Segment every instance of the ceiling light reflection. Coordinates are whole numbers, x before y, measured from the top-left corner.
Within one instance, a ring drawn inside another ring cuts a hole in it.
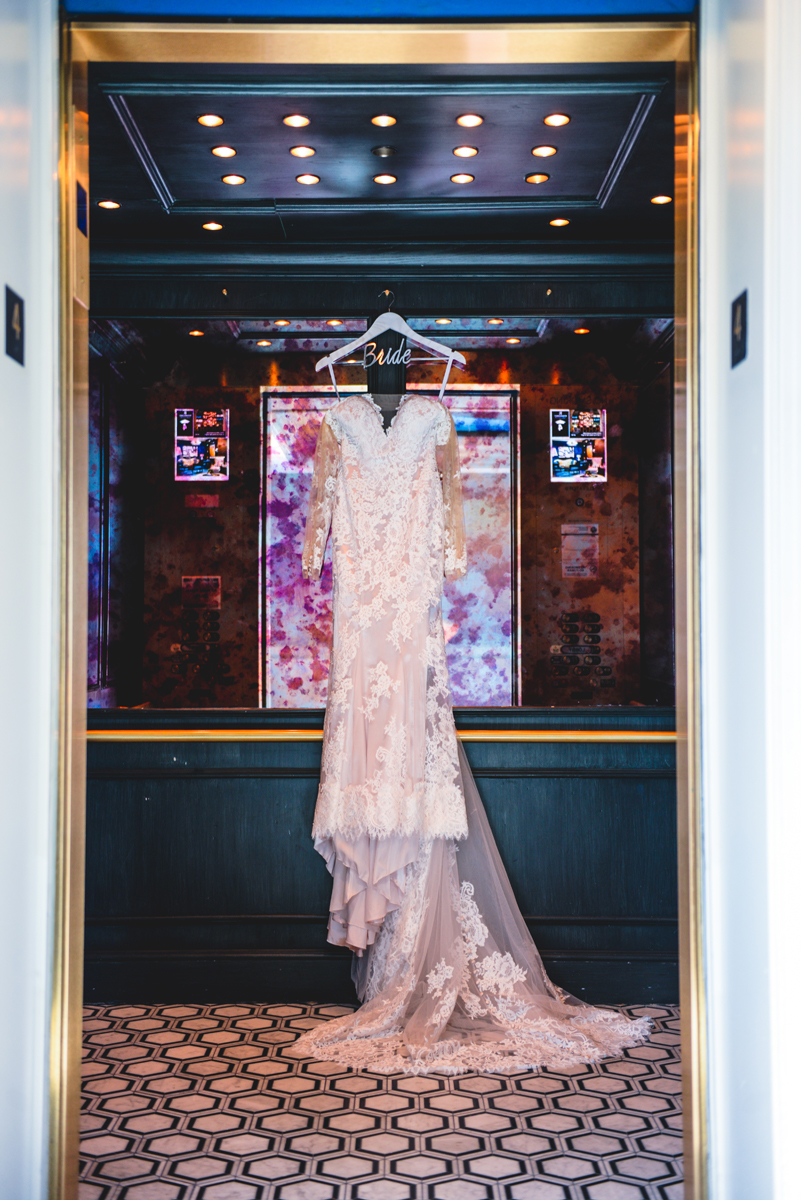
[[[283,123],[288,126],[294,128],[299,128],[308,126],[310,123],[310,118],[304,115],[298,114],[291,114],[283,118]]]
[[[228,146],[218,146],[212,148],[211,153],[217,157],[226,158],[230,158],[236,156],[237,151],[233,148]]]
[[[548,126],[555,127],[559,127],[567,125],[571,119],[568,115],[560,113],[556,113],[548,115],[544,119],[544,123]]]
[[[320,182],[320,178],[313,174],[305,173],[296,177],[297,182],[304,185],[313,185]]]
[[[543,145],[534,147],[531,152],[534,156],[543,158],[552,156],[557,153],[557,148],[552,146]]]
[[[371,123],[382,128],[392,126],[396,124],[396,118],[388,114],[380,114],[371,118]]]
[[[477,114],[464,114],[455,119],[460,126],[468,128],[473,128],[479,126],[483,123],[484,118]]]
[[[244,176],[236,174],[228,174],[221,177],[223,182],[232,186],[244,184],[247,180]]]
[[[225,122],[221,116],[214,114],[205,114],[197,117],[197,122],[206,127],[216,127],[220,126]]]

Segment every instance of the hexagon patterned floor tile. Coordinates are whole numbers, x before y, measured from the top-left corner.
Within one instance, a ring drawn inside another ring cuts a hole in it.
[[[654,1034],[649,1043],[626,1052],[622,1058],[560,1072],[523,1072],[506,1076],[383,1076],[295,1058],[292,1045],[303,1029],[344,1012],[333,1005],[262,1005],[106,1005],[85,1009],[81,1200],[682,1200],[679,1022],[676,1008],[634,1008],[626,1011],[654,1018]]]

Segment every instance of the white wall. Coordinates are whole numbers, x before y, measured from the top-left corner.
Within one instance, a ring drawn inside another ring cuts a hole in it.
[[[38,1200],[46,1185],[47,1087],[53,873],[56,661],[55,654],[55,507],[57,424],[55,357],[57,256],[55,171],[57,30],[54,5],[48,0],[0,0],[0,302],[3,324],[0,334],[0,437],[3,447],[0,481],[0,872],[0,1200]],[[5,284],[26,301],[26,362],[23,368],[5,354]]]
[[[797,1166],[792,1160],[801,1110],[790,1018],[798,999],[801,850],[799,651],[791,642],[801,596],[801,476],[797,463],[801,441],[801,404],[797,347],[801,335],[799,209],[801,10],[800,0],[701,0],[701,329],[702,683],[711,1145],[712,1200],[793,1200],[800,1193]],[[748,357],[734,369],[730,364],[730,303],[746,288],[749,302]]]

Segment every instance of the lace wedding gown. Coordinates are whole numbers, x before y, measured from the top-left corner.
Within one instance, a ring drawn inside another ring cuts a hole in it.
[[[303,557],[304,576],[319,579],[330,529],[333,543],[334,631],[319,794],[313,826],[314,843],[333,877],[328,940],[356,951],[355,979],[362,1007],[352,1014],[322,1023],[299,1038],[296,1049],[318,1059],[381,1072],[512,1071],[596,1061],[648,1038],[650,1022],[584,1004],[551,983],[516,903],[464,753],[457,739],[451,707],[441,611],[442,579],[466,573],[466,558],[456,431],[448,409],[432,397],[405,395],[388,431],[371,396],[346,397],[325,415],[318,438]]]

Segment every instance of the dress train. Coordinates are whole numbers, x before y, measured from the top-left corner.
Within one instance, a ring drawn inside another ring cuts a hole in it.
[[[515,899],[461,743],[458,759],[467,812],[468,836],[460,842],[440,837],[421,841],[418,856],[404,868],[402,886],[393,878],[393,900],[400,891],[400,905],[390,911],[365,953],[354,961],[354,977],[362,1006],[352,1014],[323,1022],[302,1035],[295,1046],[296,1052],[346,1067],[385,1073],[512,1072],[546,1067],[558,1070],[612,1056],[647,1039],[651,1024],[647,1018],[631,1020],[616,1010],[589,1006],[551,983]],[[350,869],[362,879],[369,875],[369,865],[353,862]]]

